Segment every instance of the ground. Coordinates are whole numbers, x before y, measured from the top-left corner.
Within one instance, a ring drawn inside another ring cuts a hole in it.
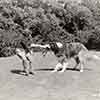
[[[85,69],[83,73],[81,73],[78,71],[71,70],[71,67],[63,73],[51,73],[52,68],[54,68],[57,63],[57,62],[54,55],[52,54],[48,54],[44,59],[41,54],[42,53],[37,53],[32,57],[33,61],[32,64],[35,71],[35,73],[33,76],[31,75],[27,77],[28,76],[21,75],[17,73],[22,69],[21,61],[20,61],[17,56],[10,57],[4,58],[0,58],[0,100],[100,100],[100,61],[91,59],[87,61],[85,65]],[[93,52],[94,54],[99,55],[100,55],[100,52]],[[72,59],[73,64],[75,63]]]

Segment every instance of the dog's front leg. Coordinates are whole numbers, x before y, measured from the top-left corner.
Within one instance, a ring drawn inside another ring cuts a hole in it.
[[[63,67],[61,71],[58,71],[62,73],[66,70],[66,69],[68,66],[68,62],[63,62]]]
[[[79,64],[80,68],[80,72],[83,72],[84,68],[84,65],[85,59],[81,57],[79,58],[80,62]]]
[[[50,72],[56,72],[61,68],[62,68],[63,65],[59,62],[56,66],[54,70]]]

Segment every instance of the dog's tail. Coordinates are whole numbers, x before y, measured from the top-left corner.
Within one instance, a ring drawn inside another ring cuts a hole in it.
[[[87,54],[86,57],[87,59],[91,59],[100,60],[100,57],[94,54]]]

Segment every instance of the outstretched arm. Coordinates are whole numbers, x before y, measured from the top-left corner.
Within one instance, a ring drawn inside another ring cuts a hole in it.
[[[29,46],[32,47],[36,47],[47,48],[47,47],[50,48],[49,44],[43,45],[39,44],[35,44],[33,43]]]

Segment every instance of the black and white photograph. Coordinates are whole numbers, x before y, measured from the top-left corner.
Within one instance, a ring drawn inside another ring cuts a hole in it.
[[[100,0],[0,0],[0,100],[100,100]]]

